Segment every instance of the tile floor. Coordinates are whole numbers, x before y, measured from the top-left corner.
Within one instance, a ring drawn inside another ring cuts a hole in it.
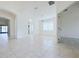
[[[1,34],[0,37],[1,35],[0,40],[0,58],[24,58],[28,57],[33,58],[74,58],[75,56],[75,58],[79,57],[79,54],[77,50],[73,49],[66,45],[62,43],[57,43],[56,38],[54,37],[46,37],[48,36],[36,37],[37,38],[33,37],[35,38],[30,37],[23,39],[19,39],[15,40],[17,39],[7,40],[7,36],[5,39],[4,36],[5,36],[7,35],[3,35],[3,38],[1,38],[2,36]]]

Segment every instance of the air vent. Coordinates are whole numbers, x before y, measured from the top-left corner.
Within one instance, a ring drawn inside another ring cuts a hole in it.
[[[56,3],[53,1],[49,1],[48,3],[50,6]]]

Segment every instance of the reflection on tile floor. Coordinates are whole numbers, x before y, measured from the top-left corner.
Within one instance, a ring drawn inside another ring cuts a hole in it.
[[[23,39],[19,39],[15,40],[17,39],[7,40],[6,38],[2,39],[0,36],[0,57],[5,57],[3,58],[7,57],[6,58],[12,57],[10,58],[21,58],[19,57],[23,58],[27,57],[34,58],[66,58],[75,57],[79,57],[79,53],[75,50],[71,48],[70,48],[66,45],[65,45],[62,43],[57,43],[56,39],[57,38],[53,37],[41,36],[43,37],[29,38],[31,37]]]

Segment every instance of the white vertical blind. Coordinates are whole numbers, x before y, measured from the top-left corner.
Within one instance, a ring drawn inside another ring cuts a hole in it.
[[[8,29],[7,31],[8,26],[2,26],[2,32],[8,32]]]

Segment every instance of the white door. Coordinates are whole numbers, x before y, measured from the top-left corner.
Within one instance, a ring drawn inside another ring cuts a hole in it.
[[[37,37],[39,33],[39,21],[35,19],[30,19],[29,21],[28,19],[27,29],[27,33],[29,38],[33,39]]]

